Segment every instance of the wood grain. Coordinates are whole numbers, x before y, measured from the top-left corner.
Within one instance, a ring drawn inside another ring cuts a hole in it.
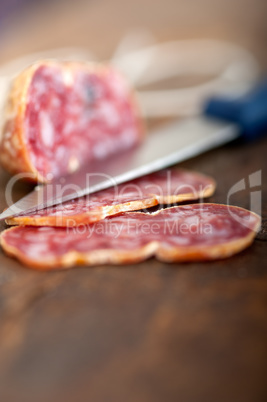
[[[218,184],[217,191],[210,201],[226,203],[229,189],[242,178],[246,180],[247,188],[231,197],[231,204],[250,208],[250,191],[247,177],[258,170],[262,170],[262,186],[256,189],[262,191],[263,226],[254,243],[249,249],[227,260],[207,263],[165,264],[152,259],[141,264],[122,267],[83,267],[64,272],[44,273],[32,271],[0,253],[0,400],[5,402],[14,401],[74,401],[181,402],[211,401],[222,402],[264,402],[267,397],[266,373],[267,369],[267,268],[266,260],[267,220],[267,162],[267,140],[263,138],[255,143],[248,144],[237,141],[183,163],[183,167],[194,169],[214,177]],[[166,39],[175,37],[210,36],[234,39],[254,50],[266,67],[266,26],[263,22],[264,1],[210,1],[188,2],[172,1],[157,2],[137,0],[129,5],[120,1],[83,2],[79,0],[80,7],[62,3],[43,5],[42,14],[34,7],[35,21],[30,15],[24,15],[15,29],[7,32],[2,45],[1,60],[29,51],[52,45],[77,44],[87,45],[105,57],[110,54],[118,38],[127,28],[142,24],[153,29],[159,38]],[[0,208],[5,208],[4,190],[10,176],[1,170],[0,177]],[[31,187],[21,184],[16,187],[14,199],[18,199],[29,191]],[[28,24],[28,35],[23,27]]]

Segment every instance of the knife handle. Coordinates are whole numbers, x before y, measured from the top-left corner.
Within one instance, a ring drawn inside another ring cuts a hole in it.
[[[258,85],[254,89],[244,96],[234,99],[230,99],[218,97],[213,97],[208,100],[204,106],[204,114],[208,116],[222,119],[239,125],[241,136],[249,140],[254,139],[264,134],[267,134],[267,78],[265,81]]]

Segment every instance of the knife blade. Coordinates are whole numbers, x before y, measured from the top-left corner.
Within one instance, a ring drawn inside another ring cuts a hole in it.
[[[29,213],[105,189],[159,170],[180,162],[221,145],[238,137],[240,128],[235,124],[231,124],[202,116],[171,123],[149,134],[144,142],[136,148],[116,156],[90,164],[79,171],[48,184],[38,186],[30,193],[4,211],[0,216],[0,220],[23,213]]]

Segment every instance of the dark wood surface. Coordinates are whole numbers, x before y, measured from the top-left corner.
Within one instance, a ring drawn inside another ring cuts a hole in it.
[[[183,264],[165,264],[152,259],[137,265],[121,266],[81,267],[67,271],[35,272],[0,253],[0,401],[56,401],[161,402],[165,401],[198,402],[262,402],[267,400],[267,266],[266,249],[267,231],[266,186],[267,162],[267,137],[248,145],[237,141],[188,161],[181,166],[212,175],[218,183],[217,192],[209,201],[226,203],[229,189],[242,178],[246,180],[247,188],[231,197],[232,204],[250,208],[250,190],[248,186],[248,176],[258,170],[262,170],[262,186],[256,189],[262,191],[263,227],[252,246],[238,255],[223,261]],[[162,38],[204,36],[229,37],[245,43],[258,54],[263,66],[267,66],[266,53],[265,28],[262,15],[264,9],[262,1],[219,2],[201,1],[199,9],[169,0],[164,3],[168,10],[160,3],[152,13],[153,2],[145,1],[140,24],[146,24]],[[70,44],[94,44],[96,50],[106,56],[127,25],[137,25],[139,20],[140,0],[131,5],[126,13],[125,5],[115,13],[109,2],[87,2],[88,26],[82,18],[83,34],[76,31],[78,22],[70,24],[66,40],[61,31],[62,16],[57,24],[51,15],[51,32],[46,35],[44,26],[35,27],[42,18],[29,25],[29,33],[38,32],[40,46],[51,45],[53,32],[55,45],[67,44],[72,33],[76,32],[75,40]],[[37,50],[37,36],[24,37],[15,31],[6,36],[2,56],[7,58],[25,51]],[[0,174],[1,196],[0,202],[1,210],[5,205],[4,190],[9,177],[2,170]],[[95,43],[89,33],[97,34],[100,25],[106,22],[106,44],[95,34]],[[28,192],[29,187],[21,185],[16,188],[15,199]],[[72,6],[67,6],[64,16],[70,18]],[[182,21],[187,14],[189,27]],[[199,19],[194,15],[194,10],[199,13]],[[109,9],[114,14],[108,18]],[[83,38],[87,32],[88,42]],[[15,43],[20,43],[19,51]]]

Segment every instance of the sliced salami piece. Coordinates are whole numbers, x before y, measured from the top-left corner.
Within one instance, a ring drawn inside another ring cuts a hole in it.
[[[145,209],[160,204],[170,204],[207,197],[213,194],[215,187],[215,183],[213,179],[207,176],[192,171],[188,171],[181,169],[174,169],[170,170],[165,170],[145,176],[110,189],[105,190],[91,195],[56,206],[45,209],[29,215],[22,215],[5,220],[8,225],[53,226],[76,226],[82,223],[86,224],[98,221],[108,216],[117,214],[121,212]]]
[[[130,212],[108,218],[94,224],[71,228],[39,227],[26,227],[18,226],[4,231],[1,236],[1,244],[6,253],[17,258],[26,265],[41,269],[69,268],[77,264],[86,264],[90,265],[103,264],[122,264],[139,262],[155,255],[160,260],[169,262],[210,260],[228,257],[242,250],[251,244],[260,224],[260,217],[250,211],[240,208],[231,206],[211,204],[192,204],[164,209],[152,214],[137,212]]]
[[[3,166],[12,173],[29,173],[26,177],[34,181],[46,181],[74,171],[84,164],[96,159],[102,159],[110,155],[124,151],[139,143],[143,135],[143,131],[140,117],[133,93],[119,73],[108,67],[91,64],[68,62],[41,61],[27,68],[15,79],[11,88],[6,107],[5,121],[0,149],[0,159]]]

